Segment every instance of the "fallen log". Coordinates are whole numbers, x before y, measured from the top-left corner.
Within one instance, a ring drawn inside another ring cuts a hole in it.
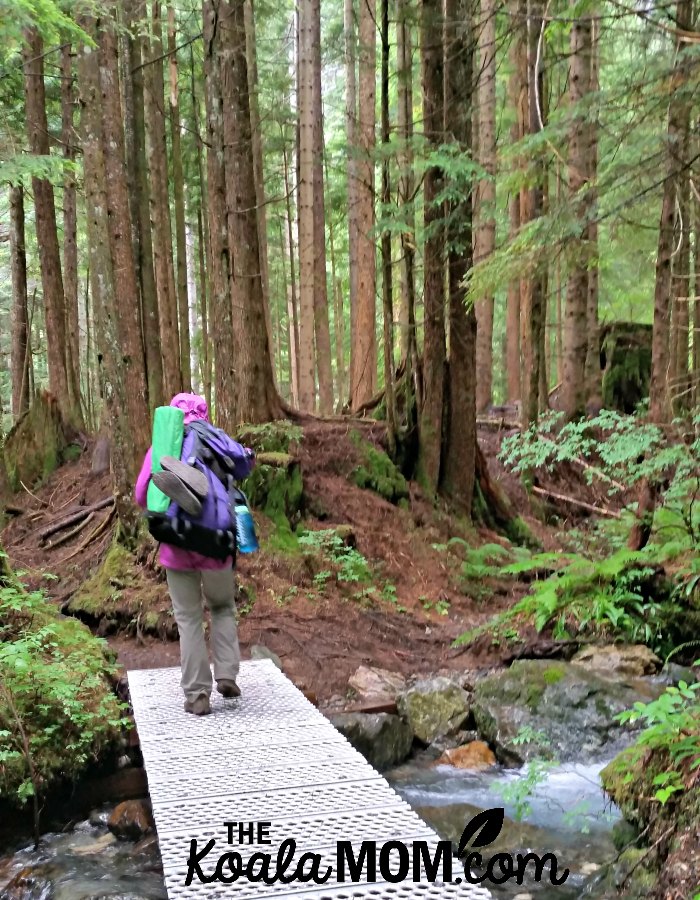
[[[539,487],[533,486],[531,489],[534,493],[580,507],[590,512],[609,517],[620,519],[621,517],[620,512],[603,507],[595,506],[586,502]]]
[[[114,498],[111,496],[101,500],[94,504],[83,507],[78,511],[62,519],[40,532],[40,539],[42,543],[52,535],[80,521],[92,513],[114,504]]]
[[[76,535],[94,519],[95,512],[91,512],[74,528],[54,541],[47,543],[47,549],[52,549],[61,545],[69,541]]]

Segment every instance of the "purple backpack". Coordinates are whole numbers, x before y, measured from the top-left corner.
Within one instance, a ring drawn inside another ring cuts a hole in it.
[[[234,483],[249,474],[253,466],[253,454],[222,431],[205,421],[197,420],[185,426],[181,460],[196,467],[206,475],[209,489],[203,501],[201,514],[196,518],[183,511],[174,500],[164,514],[147,513],[149,531],[158,541],[211,558],[223,560],[236,555],[236,504],[245,499]]]

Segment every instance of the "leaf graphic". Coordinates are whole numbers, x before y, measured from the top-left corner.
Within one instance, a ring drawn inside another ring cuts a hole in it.
[[[473,817],[466,825],[460,840],[457,855],[461,856],[470,844],[473,848],[486,846],[494,842],[499,835],[503,825],[505,808],[493,808],[482,812]]]

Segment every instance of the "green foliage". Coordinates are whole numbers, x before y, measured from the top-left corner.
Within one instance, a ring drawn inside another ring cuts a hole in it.
[[[328,529],[317,531],[308,531],[299,536],[298,540],[300,545],[320,554],[330,561],[334,565],[337,581],[343,583],[361,583],[368,582],[371,577],[371,571],[368,563],[364,556],[354,548],[347,546],[335,530]],[[321,578],[317,586],[322,586],[331,576],[331,572],[320,572]]]
[[[87,628],[74,619],[59,616],[41,591],[27,592],[15,580],[8,580],[0,589],[0,796],[22,803],[35,794],[41,793],[58,778],[73,778],[112,742],[125,722],[122,717],[123,708],[110,689],[107,678],[115,669],[107,658],[107,644],[91,635]]]
[[[253,448],[257,453],[269,452],[290,453],[294,447],[300,443],[303,437],[303,429],[287,420],[279,420],[260,424],[246,424],[241,426],[236,433],[236,439],[242,443]]]

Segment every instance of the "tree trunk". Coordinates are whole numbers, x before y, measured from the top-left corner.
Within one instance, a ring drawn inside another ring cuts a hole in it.
[[[334,316],[334,335],[336,370],[337,406],[341,411],[344,405],[345,389],[344,385],[345,377],[344,348],[343,350],[344,328],[343,294],[340,285],[340,280],[336,275],[336,258],[333,219],[329,216],[328,226],[329,234],[329,245],[331,265],[331,295],[333,300]],[[324,172],[326,189],[330,183],[328,168],[328,160],[324,149]]]
[[[299,276],[299,402],[301,410],[310,411],[315,410],[314,351],[314,276],[315,272],[314,245],[314,177],[313,152],[314,148],[313,87],[313,24],[314,0],[301,0],[298,9],[299,21],[298,92],[299,140],[298,152],[299,170],[298,195]]]
[[[164,88],[162,62],[162,44],[159,0],[152,4],[153,36],[151,44],[151,60],[145,68],[146,117],[148,130],[148,165],[151,188],[150,197],[153,234],[153,251],[164,387],[166,399],[182,390],[177,300],[173,270],[173,250],[167,176],[168,166],[164,110]]]
[[[221,66],[223,17],[230,14],[228,3],[215,4],[213,0],[204,0],[203,8],[204,30],[204,56],[207,152],[207,188],[211,253],[210,290],[210,319],[213,337],[216,421],[223,430],[233,430],[235,425],[234,412],[234,386],[235,372],[232,351],[233,339],[231,281],[231,260],[227,223],[226,186],[224,164],[224,119]]]
[[[169,115],[171,139],[175,230],[176,262],[176,283],[178,312],[179,350],[182,389],[189,393],[192,388],[190,358],[189,302],[187,284],[185,209],[185,191],[181,144],[181,133],[176,42],[177,37],[174,8],[168,3],[167,13],[168,17],[167,37],[169,72]]]
[[[284,134],[282,134],[282,143],[284,182],[286,199],[287,246],[289,259],[290,275],[288,286],[288,299],[290,370],[292,404],[299,407],[301,406],[299,398],[299,330],[297,296],[297,284],[295,266],[295,254],[291,200],[291,190],[289,174],[288,158]]]
[[[164,403],[163,367],[158,308],[154,271],[150,211],[151,187],[149,183],[146,149],[146,133],[144,113],[144,65],[149,55],[148,40],[143,31],[147,15],[145,0],[132,0],[125,5],[126,25],[134,32],[129,38],[130,62],[130,73],[132,102],[131,107],[133,120],[129,124],[133,139],[130,158],[132,193],[132,219],[136,219],[136,232],[139,239],[135,242],[138,255],[136,262],[140,287],[142,327],[145,351],[149,401],[151,410]]]
[[[598,309],[599,297],[598,269],[599,265],[598,241],[597,205],[598,150],[598,119],[597,114],[588,125],[590,131],[589,150],[589,201],[588,248],[589,265],[588,273],[587,322],[587,348],[585,368],[586,384],[586,398],[588,404],[602,405],[602,373],[600,365],[600,333]],[[591,90],[594,94],[599,91],[599,36],[600,26],[599,19],[593,15],[591,22]]]
[[[662,423],[669,421],[672,413],[668,386],[670,359],[670,335],[673,240],[674,236],[675,208],[678,177],[683,165],[682,154],[684,112],[687,101],[684,96],[685,81],[688,76],[688,60],[687,45],[679,42],[676,48],[673,76],[668,84],[677,86],[670,95],[668,121],[668,137],[665,166],[666,172],[664,183],[656,265],[652,349],[652,366],[650,388],[650,413],[652,421]],[[677,7],[677,21],[679,29],[689,28],[691,0],[679,0]]]
[[[577,418],[584,414],[587,399],[585,370],[588,341],[589,246],[591,209],[588,187],[590,178],[591,128],[587,120],[589,111],[581,109],[591,91],[592,33],[590,14],[574,19],[571,26],[569,73],[570,117],[568,167],[569,201],[578,221],[578,235],[570,241],[573,249],[573,261],[568,280],[563,331],[564,346],[562,398],[564,411],[569,418]],[[570,1],[574,16],[577,9],[575,0]]]
[[[82,422],[82,407],[80,387],[80,356],[78,298],[77,205],[77,196],[75,175],[70,169],[64,175],[63,198],[63,276],[66,319],[66,367],[71,407],[78,412]],[[62,139],[64,147],[64,158],[71,163],[75,160],[77,143],[74,126],[74,110],[75,104],[71,45],[67,44],[61,50],[61,85]]]
[[[229,245],[233,247],[232,288],[233,303],[236,314],[233,321],[234,393],[234,407],[238,422],[263,423],[281,416],[281,409],[275,385],[267,332],[261,274],[250,111],[243,0],[233,0],[228,7],[230,12],[222,26],[225,51],[222,70],[222,90],[224,117],[224,155]]]
[[[9,194],[10,218],[10,239],[12,294],[12,335],[11,358],[12,397],[11,406],[13,418],[17,420],[29,407],[29,360],[30,352],[27,301],[27,272],[25,242],[24,196],[22,186],[18,185],[10,187]]]
[[[480,9],[478,60],[479,69],[478,86],[478,161],[487,174],[478,182],[475,199],[475,262],[479,263],[488,259],[494,252],[496,232],[495,213],[496,181],[496,0],[481,0]],[[475,305],[478,323],[477,340],[477,407],[481,412],[491,403],[492,393],[494,296],[487,296],[479,299]]]
[[[312,74],[313,146],[313,232],[314,254],[314,315],[316,350],[316,365],[318,377],[320,414],[331,414],[333,407],[333,388],[326,263],[326,239],[324,185],[324,126],[322,93],[320,0],[313,0],[311,21],[312,29],[311,58]]]
[[[533,271],[528,272],[521,288],[521,342],[522,356],[521,397],[523,423],[525,427],[537,421],[539,410],[540,388],[540,366],[545,365],[542,356],[542,335],[545,319],[545,290],[541,268],[536,265]],[[542,60],[538,56],[537,50],[543,27],[541,0],[528,0],[527,17],[528,45],[527,64],[527,133],[534,136],[541,131],[543,120],[541,100],[544,96],[544,86]],[[544,199],[541,164],[537,179],[533,186],[524,188],[521,192],[521,226],[542,215]]]
[[[524,105],[527,101],[527,53],[526,32],[523,24],[525,17],[525,5],[522,0],[513,0],[510,6],[513,35],[510,48],[510,60],[512,69],[508,82],[508,95],[509,103],[515,115],[510,134],[511,143],[516,144],[524,135]],[[507,296],[506,323],[506,361],[507,398],[509,403],[515,403],[521,400],[521,360],[520,356],[521,306],[521,278],[516,278],[509,282]],[[509,242],[514,241],[520,229],[520,198],[518,192],[514,192],[508,201],[509,223]]]
[[[420,417],[420,441],[418,475],[425,489],[433,494],[437,490],[440,472],[445,363],[444,278],[444,235],[443,212],[436,199],[442,190],[442,171],[433,165],[426,170],[424,182],[424,222],[426,235],[424,249],[424,337],[423,360],[424,393]],[[421,43],[424,130],[430,149],[435,150],[443,143],[444,134],[443,109],[442,9],[439,0],[422,0]]]
[[[116,301],[118,347],[114,348],[115,359],[118,358],[125,390],[125,408],[130,430],[130,441],[125,451],[129,470],[134,480],[150,440],[150,418],[140,318],[138,285],[133,254],[132,233],[128,194],[118,70],[116,23],[108,20],[101,24],[99,32],[100,77],[105,179],[107,202],[106,208]]]
[[[358,157],[357,82],[356,67],[357,49],[354,4],[354,0],[344,0],[345,63],[346,71],[345,108],[347,147],[348,247],[348,262],[351,340],[350,381],[350,401],[352,402],[351,390],[355,380],[353,373],[356,364],[354,343],[352,337],[356,328],[357,303],[358,229]]]
[[[258,84],[257,50],[254,11],[254,0],[246,0],[244,8],[246,37],[246,51],[250,92],[250,103],[254,166],[260,253],[261,261],[261,276],[265,306],[266,326],[268,330],[268,339],[274,371],[273,337],[270,306],[271,300],[269,282],[267,212],[263,163],[263,143],[262,126],[260,118],[258,95],[259,91]]]
[[[358,149],[356,195],[357,223],[357,292],[356,319],[351,338],[353,344],[352,365],[351,406],[355,409],[370,399],[376,393],[376,252],[373,232],[375,223],[374,196],[374,163],[376,110],[376,0],[359,0],[359,78]]]
[[[412,289],[414,278],[413,265],[414,261],[415,223],[412,200],[414,191],[413,152],[412,146],[413,134],[413,100],[412,79],[413,73],[411,27],[409,18],[408,0],[398,0],[396,33],[397,45],[398,138],[400,143],[399,160],[400,174],[398,192],[403,218],[406,223],[406,230],[402,232],[401,301],[399,307],[398,319],[400,332],[400,351],[402,360],[409,360],[411,334],[408,320],[415,317],[409,313],[409,304],[414,302],[414,293]]]
[[[78,65],[81,100],[81,126],[84,163],[86,209],[90,278],[100,383],[104,387],[105,409],[109,419],[112,438],[112,463],[116,492],[116,506],[122,526],[127,534],[135,534],[141,516],[132,501],[136,453],[127,410],[126,368],[120,363],[122,351],[117,298],[108,222],[106,211],[113,199],[109,199],[105,167],[103,127],[101,112],[102,92],[100,73],[100,53],[82,46],[78,58]],[[102,35],[106,24],[84,19],[79,23],[96,41]],[[128,229],[121,238],[130,245],[131,235]]]
[[[40,262],[46,327],[49,388],[57,400],[62,414],[66,420],[76,422],[80,417],[80,411],[73,408],[70,398],[65,349],[66,345],[65,304],[57,230],[55,205],[53,188],[49,180],[32,177],[35,213],[35,223]],[[50,152],[49,135],[45,101],[43,41],[37,30],[31,27],[26,33],[26,42],[23,51],[26,118],[29,146],[32,154],[48,156]]]
[[[464,199],[451,203],[448,236],[448,271],[450,346],[449,371],[449,404],[447,414],[447,434],[441,487],[457,510],[468,516],[472,509],[476,461],[477,322],[474,308],[466,303],[465,279],[472,265],[472,197],[468,193]],[[472,0],[446,0],[444,37],[445,59],[445,139],[456,142],[464,154],[472,154],[471,116],[474,51]]]
[[[390,455],[395,456],[398,427],[394,383],[393,322],[393,296],[391,232],[385,228],[381,237],[383,320],[384,354],[384,383],[388,442]],[[389,97],[389,17],[388,0],[381,0],[381,137],[384,151],[382,162],[382,202],[387,209],[391,201],[389,142],[390,138]]]

